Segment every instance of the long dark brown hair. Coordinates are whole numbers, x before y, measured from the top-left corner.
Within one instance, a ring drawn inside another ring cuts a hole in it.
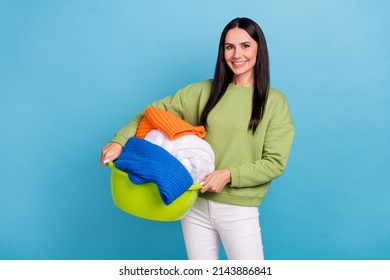
[[[234,28],[239,28],[243,29],[257,42],[258,46],[257,59],[254,68],[254,86],[252,104],[252,111],[250,120],[247,128],[254,134],[263,117],[269,89],[270,85],[269,62],[269,58],[267,45],[265,37],[259,25],[251,19],[242,17],[240,18],[236,18],[227,24],[221,34],[217,59],[217,60],[211,94],[201,115],[200,124],[207,128],[207,119],[209,114],[225,93],[228,86],[232,81],[234,74],[228,66],[224,58],[225,46],[225,38],[228,31]]]

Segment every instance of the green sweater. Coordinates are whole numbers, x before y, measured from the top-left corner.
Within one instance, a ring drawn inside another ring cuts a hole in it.
[[[271,88],[269,94],[263,118],[254,135],[247,129],[251,114],[253,87],[245,87],[230,85],[222,98],[210,113],[207,120],[208,126],[204,140],[210,144],[215,154],[215,170],[229,168],[231,175],[231,182],[219,193],[207,192],[199,195],[200,197],[224,203],[247,206],[259,206],[268,191],[271,181],[282,174],[286,166],[291,147],[294,134],[294,128],[285,96],[278,90]],[[171,112],[192,125],[199,125],[200,116],[211,92],[212,79],[191,84],[180,90],[173,96],[166,97],[150,105],[155,106]],[[143,111],[118,132],[112,140],[124,146],[130,136],[134,136],[138,125],[144,114]]]

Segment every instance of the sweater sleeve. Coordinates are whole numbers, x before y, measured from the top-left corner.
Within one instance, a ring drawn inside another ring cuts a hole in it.
[[[230,187],[248,187],[262,185],[278,177],[282,174],[286,167],[294,135],[294,129],[288,105],[285,98],[280,98],[271,109],[272,110],[271,115],[265,135],[262,155],[260,159],[252,163],[230,168],[231,174],[231,182]]]

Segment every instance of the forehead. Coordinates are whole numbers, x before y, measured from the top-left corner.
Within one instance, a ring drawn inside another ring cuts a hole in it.
[[[239,28],[233,28],[228,31],[225,38],[225,43],[239,43],[237,44],[244,42],[255,42],[251,36],[243,29]]]

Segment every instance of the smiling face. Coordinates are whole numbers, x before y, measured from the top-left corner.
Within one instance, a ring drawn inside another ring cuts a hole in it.
[[[257,42],[243,29],[239,28],[233,28],[227,32],[225,39],[224,52],[224,57],[227,64],[234,74],[233,82],[248,86],[249,85],[253,85],[254,77],[254,67],[256,63],[257,56],[258,46]]]

